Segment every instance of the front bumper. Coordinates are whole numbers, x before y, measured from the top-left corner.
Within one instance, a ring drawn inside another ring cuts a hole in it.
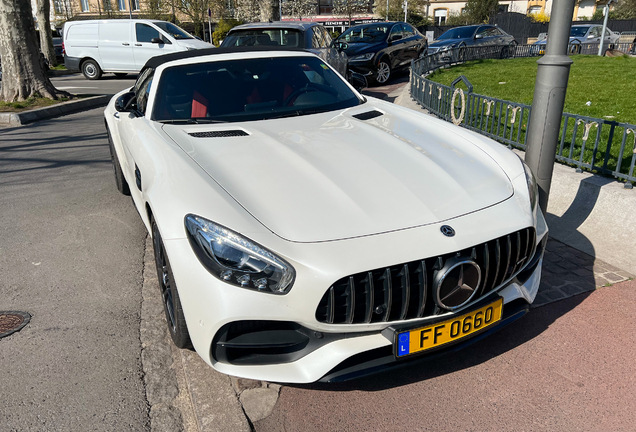
[[[283,296],[269,295],[227,285],[215,279],[199,263],[186,239],[165,240],[166,249],[170,258],[192,340],[196,350],[206,362],[219,372],[240,377],[277,382],[301,383],[345,380],[454,351],[492,333],[522,315],[533,301],[539,288],[542,260],[547,234],[545,222],[539,212],[536,228],[538,245],[532,260],[516,277],[490,295],[504,297],[504,320],[486,332],[464,340],[459,344],[435,352],[398,360],[392,353],[394,341],[382,334],[389,326],[406,322],[383,322],[368,324],[324,324],[315,319],[316,307],[328,286],[343,275],[328,274],[326,269],[339,267],[332,262],[322,263],[317,258],[326,256],[335,261],[343,261],[344,257],[352,255],[350,250],[342,251],[343,256],[333,256],[337,246],[339,252],[343,245],[325,244],[302,246],[311,249],[310,255],[292,263],[297,270],[297,281],[289,294]],[[448,319],[474,307],[470,305],[463,310],[418,320],[409,320],[408,324],[428,324]],[[405,245],[406,239],[422,248],[422,244],[414,232],[391,233],[393,243]],[[368,252],[368,242],[378,242],[378,236],[355,241],[357,249]],[[492,218],[491,209],[483,211],[485,219]],[[403,261],[395,250],[396,261]],[[355,273],[349,266],[345,272]],[[375,263],[364,264],[373,268]],[[440,230],[437,225],[430,230]],[[461,227],[458,219],[455,226]],[[344,271],[341,266],[336,271]]]
[[[363,61],[354,61],[349,63],[349,69],[364,76],[365,78],[370,79],[375,79],[377,72],[377,65],[374,59]]]

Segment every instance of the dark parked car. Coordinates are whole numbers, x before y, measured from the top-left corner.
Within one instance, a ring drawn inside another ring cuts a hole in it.
[[[222,42],[221,47],[254,46],[284,47],[305,49],[317,55],[324,61],[329,64],[344,77],[348,77],[347,56],[333,40],[325,28],[318,23],[306,22],[273,22],[271,23],[252,23],[233,27]]]
[[[501,45],[511,45],[516,44],[513,36],[508,34],[496,26],[490,25],[472,25],[453,28],[447,31],[438,37],[434,42],[429,45],[429,53],[433,53],[441,51],[446,51],[455,48],[474,46]]]
[[[337,38],[337,42],[343,42],[348,45],[345,51],[349,57],[350,69],[367,77],[374,80],[380,84],[386,83],[394,71],[409,67],[412,59],[425,55],[427,51],[427,38],[409,24],[402,22],[381,22],[377,23],[359,25],[350,28]]]

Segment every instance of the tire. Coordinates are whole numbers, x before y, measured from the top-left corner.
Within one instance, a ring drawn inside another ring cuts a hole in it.
[[[107,133],[108,141],[111,157],[111,161],[115,178],[117,190],[122,194],[127,196],[131,195],[130,189],[128,184],[123,174],[120,163],[117,156],[111,136],[109,131],[107,128]]]
[[[384,58],[378,63],[375,81],[379,84],[384,84],[390,79],[392,71],[389,62],[388,64]]]
[[[153,218],[151,219],[154,255],[160,289],[169,332],[174,344],[179,348],[191,348],[192,345],[179,296],[169,261],[165,253],[165,249],[157,226]]]
[[[97,80],[101,78],[102,73],[101,69],[96,61],[92,59],[88,59],[83,62],[81,66],[82,72],[86,79],[93,80]]]
[[[126,73],[114,73],[114,74],[117,79],[121,79],[125,78],[128,74]]]

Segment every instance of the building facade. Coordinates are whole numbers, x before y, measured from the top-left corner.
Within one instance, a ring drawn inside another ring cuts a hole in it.
[[[499,12],[514,12],[528,14],[543,14],[550,15],[553,0],[499,0]],[[430,0],[427,15],[432,17],[437,25],[444,25],[449,16],[461,14],[465,10],[466,4],[466,0]],[[578,20],[592,17],[597,9],[603,8],[608,0],[576,0],[573,20]]]

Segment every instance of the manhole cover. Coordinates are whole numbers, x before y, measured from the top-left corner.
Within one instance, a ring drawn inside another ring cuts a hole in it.
[[[31,317],[29,313],[17,311],[0,311],[0,338],[2,338],[20,330],[29,322]]]

